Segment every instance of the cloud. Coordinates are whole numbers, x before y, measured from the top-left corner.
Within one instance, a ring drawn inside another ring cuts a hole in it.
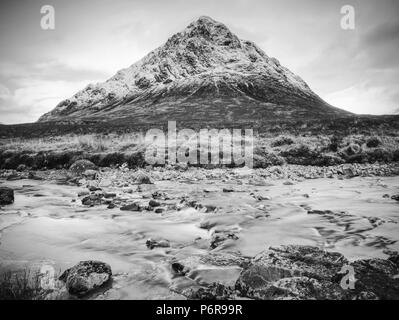
[[[386,21],[375,26],[366,32],[362,37],[359,43],[359,47],[358,48],[359,54],[363,55],[368,59],[369,67],[380,69],[390,69],[399,67],[399,60],[398,56],[399,46],[399,21]]]
[[[30,63],[22,64],[24,63],[16,63],[9,61],[0,62],[0,76],[3,80],[1,81],[8,81],[20,84],[22,79],[58,80],[62,79],[66,81],[79,81],[83,79],[98,79],[104,81],[110,76],[110,74],[85,67],[79,68],[62,63],[56,60],[46,60],[44,61],[37,61]]]
[[[10,90],[5,86],[0,83],[0,99],[6,99],[10,94]]]
[[[365,38],[365,42],[375,45],[380,45],[385,43],[389,43],[395,41],[395,42],[399,40],[399,22],[395,21],[389,21],[378,25],[366,34]]]
[[[399,12],[399,2],[390,5],[384,0],[380,5],[364,2],[358,3],[355,7],[358,15],[356,29],[352,32],[341,31],[337,33],[327,41],[323,42],[323,48],[317,58],[310,62],[301,69],[305,80],[324,99],[332,105],[360,114],[392,114],[398,109],[398,102],[399,85],[397,81],[399,77],[399,27],[397,16],[391,12]]]
[[[30,122],[38,119],[42,114],[51,110],[62,100],[71,96],[86,85],[86,81],[77,82],[58,81],[34,80],[26,79],[26,85],[17,89],[12,93],[8,91],[8,93],[0,96],[0,111],[2,123],[17,123]],[[2,92],[2,86],[0,86],[0,91]]]
[[[77,69],[55,60],[47,61],[35,61],[34,63],[18,64],[11,62],[4,62],[0,63],[0,105],[1,123],[19,123],[36,121],[42,114],[51,110],[62,100],[68,98],[83,88],[89,83],[104,81],[110,76],[105,73],[87,68]]]
[[[329,103],[333,105],[358,114],[379,114],[379,115],[392,113],[395,109],[399,110],[396,97],[399,95],[399,88],[393,87],[380,86],[366,82],[361,83],[353,86],[324,96],[324,99]]]

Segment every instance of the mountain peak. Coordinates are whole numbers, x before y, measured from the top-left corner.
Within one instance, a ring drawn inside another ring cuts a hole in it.
[[[195,21],[190,24],[182,33],[178,33],[178,34],[174,36],[181,36],[186,38],[197,39],[205,40],[211,42],[216,45],[229,45],[233,47],[237,47],[240,46],[240,42],[237,36],[232,33],[224,24],[217,21],[207,16],[201,16]]]
[[[204,15],[202,15],[195,21],[190,24],[212,24],[216,25],[217,24],[221,24],[212,18],[208,16]]]
[[[201,16],[182,31],[170,37],[164,45],[152,51],[142,59],[129,67],[121,70],[105,82],[88,86],[70,98],[59,103],[54,110],[42,116],[39,121],[60,120],[65,117],[70,118],[91,118],[135,116],[142,121],[160,121],[164,118],[197,119],[207,119],[209,114],[214,114],[215,118],[228,116],[231,121],[258,119],[263,116],[274,118],[282,116],[302,116],[325,113],[329,115],[341,114],[343,111],[333,108],[319,98],[302,79],[280,64],[277,59],[269,57],[251,41],[241,40],[223,24],[207,16]]]
[[[208,16],[200,16],[198,19],[189,24],[188,28],[196,28],[200,27],[205,26],[209,28],[223,28],[228,30],[228,28],[223,24],[215,20]]]

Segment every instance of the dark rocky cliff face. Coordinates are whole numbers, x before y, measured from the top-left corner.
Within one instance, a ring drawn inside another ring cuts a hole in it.
[[[121,70],[106,82],[88,86],[69,99],[62,101],[50,112],[43,115],[38,121],[47,121],[90,118],[107,119],[130,117],[146,122],[173,120],[193,120],[204,121],[213,120],[233,122],[299,118],[310,119],[349,116],[348,112],[332,107],[316,95],[302,79],[281,65],[277,59],[269,57],[252,42],[241,40],[224,25],[208,17],[201,17],[181,32],[174,35],[162,46],[156,49],[128,68]]]

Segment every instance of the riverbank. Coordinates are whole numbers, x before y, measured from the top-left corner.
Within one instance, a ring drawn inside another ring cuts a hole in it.
[[[242,183],[243,179],[270,179],[274,180],[285,179],[299,180],[306,179],[331,178],[332,179],[344,179],[356,177],[374,177],[394,176],[399,175],[399,162],[394,162],[387,164],[343,164],[331,166],[316,166],[294,165],[272,166],[265,168],[257,169],[241,168],[222,168],[208,169],[192,167],[185,165],[181,165],[161,167],[154,167],[148,166],[141,169],[129,169],[126,164],[114,168],[106,167],[97,169],[95,177],[87,179],[82,175],[78,176],[72,173],[69,169],[49,170],[17,170],[13,169],[5,170],[0,170],[0,179],[11,181],[22,179],[45,180],[56,180],[60,183],[78,183],[83,184],[87,181],[92,180],[98,181],[107,180],[113,185],[118,186],[131,183],[137,173],[143,172],[151,178],[158,180],[195,180],[220,179],[235,180],[238,184]]]
[[[130,169],[143,168],[147,166],[145,153],[148,146],[145,142],[144,133],[117,134],[109,134],[67,135],[38,138],[24,138],[0,139],[0,169],[12,169],[21,171],[32,170],[67,169],[76,161],[82,159],[89,160],[99,167],[116,167],[126,163]],[[389,134],[335,134],[327,135],[323,134],[317,135],[270,134],[263,133],[254,136],[253,163],[253,168],[268,168],[272,166],[294,165],[315,166],[331,166],[343,164],[387,164],[399,161],[399,138],[393,133]],[[243,166],[232,163],[228,165],[202,163],[202,164],[191,165],[208,169],[219,168],[223,169]],[[190,151],[196,152],[199,163],[200,148],[194,141],[190,146]]]

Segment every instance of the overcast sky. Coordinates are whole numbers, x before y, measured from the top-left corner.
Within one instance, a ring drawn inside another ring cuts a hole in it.
[[[275,57],[285,66],[303,78],[317,94],[333,105],[356,113],[383,114],[399,113],[399,0],[328,0],[208,0],[68,0],[0,0],[0,123],[34,122],[41,115],[55,107],[58,102],[71,96],[89,83],[104,81],[122,68],[127,67],[163,43],[173,34],[184,29],[189,23],[202,15],[207,15],[227,25],[239,38],[256,42],[270,56]],[[355,30],[342,30],[340,23],[341,17],[340,8],[347,3],[355,8]],[[55,30],[41,30],[41,7],[46,4],[55,6]]]

